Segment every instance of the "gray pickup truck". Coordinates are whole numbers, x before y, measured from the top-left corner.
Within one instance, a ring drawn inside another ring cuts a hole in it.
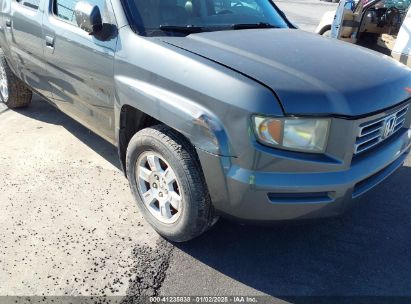
[[[148,222],[163,236],[173,241],[187,241],[207,231],[222,214],[246,221],[272,221],[315,218],[339,215],[359,197],[381,182],[403,164],[410,149],[410,122],[411,73],[409,69],[387,57],[356,46],[325,38],[296,29],[272,1],[266,0],[66,0],[1,0],[0,33],[0,91],[2,100],[10,109],[29,105],[34,91],[63,111],[118,147],[119,158],[139,207]]]

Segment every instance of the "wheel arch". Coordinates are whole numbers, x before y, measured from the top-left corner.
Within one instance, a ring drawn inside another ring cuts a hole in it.
[[[326,34],[326,32],[331,30],[332,28],[332,26],[331,25],[327,25],[325,26],[321,29],[319,30],[318,34],[320,35],[324,35],[325,32]]]
[[[332,27],[332,26],[336,12],[337,11],[327,11],[323,16],[315,32],[318,34],[322,35],[325,31],[324,30],[328,28],[331,29]]]
[[[150,84],[128,79],[121,79],[120,83],[117,78],[117,83],[120,87],[118,96],[118,100],[127,101],[123,103],[119,103],[119,117],[117,131],[119,156],[124,173],[125,171],[125,159],[128,144],[134,134],[143,129],[158,124],[163,124],[173,129],[181,134],[196,148],[211,154],[221,156],[232,156],[231,154],[228,138],[222,123],[215,114],[193,101],[162,88],[157,87]]]

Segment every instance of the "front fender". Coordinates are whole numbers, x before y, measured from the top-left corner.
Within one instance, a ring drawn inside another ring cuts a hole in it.
[[[125,105],[131,106],[165,124],[186,136],[195,147],[209,153],[220,156],[234,156],[230,148],[228,137],[220,120],[213,112],[205,108],[194,101],[163,88],[149,83],[124,76],[116,76],[115,79],[117,91],[117,112]],[[117,131],[119,128],[119,121],[116,121]]]
[[[315,32],[318,34],[322,34],[322,31],[328,27],[331,27],[335,17],[336,11],[327,11],[323,16]]]

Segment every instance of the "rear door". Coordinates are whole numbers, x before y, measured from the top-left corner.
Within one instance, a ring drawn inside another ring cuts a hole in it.
[[[20,78],[41,94],[50,97],[50,90],[47,77],[45,70],[43,47],[42,20],[43,14],[40,8],[43,0],[2,0],[6,2],[4,6],[5,11],[3,16],[4,32],[6,43],[5,51],[10,65],[19,78]]]
[[[90,35],[78,27],[74,13],[74,9],[79,0],[50,0],[50,6],[47,10],[43,21],[44,31],[46,67],[52,88],[54,102],[66,113],[106,139],[113,141],[114,137],[114,56],[117,40],[117,28],[110,0],[89,0],[88,2],[99,7],[104,23],[102,36],[96,37]]]

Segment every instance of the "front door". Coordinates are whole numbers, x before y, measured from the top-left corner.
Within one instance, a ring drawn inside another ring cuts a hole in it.
[[[352,0],[341,0],[337,9],[335,17],[331,27],[331,37],[334,38],[344,40],[352,43],[356,43],[355,31],[358,29],[360,22],[356,20],[358,16],[355,12],[356,3]]]
[[[47,82],[47,76],[45,70],[43,47],[42,22],[42,16],[41,5],[43,0],[5,0],[3,16],[3,20],[5,35],[7,42],[4,48],[9,64],[16,74],[20,78],[41,94],[50,97],[50,89]]]
[[[408,6],[406,9],[407,13],[402,24],[397,38],[393,49],[391,54],[393,58],[410,67],[411,67],[411,41],[410,37],[411,29],[411,7],[407,2]]]
[[[49,74],[54,100],[58,107],[63,111],[101,136],[111,141],[114,137],[114,56],[117,40],[117,29],[113,11],[109,0],[89,0],[88,2],[99,7],[104,23],[103,30],[98,37],[90,35],[78,27],[75,17],[74,9],[79,0],[51,0],[50,6],[43,20],[45,47],[46,69]]]

